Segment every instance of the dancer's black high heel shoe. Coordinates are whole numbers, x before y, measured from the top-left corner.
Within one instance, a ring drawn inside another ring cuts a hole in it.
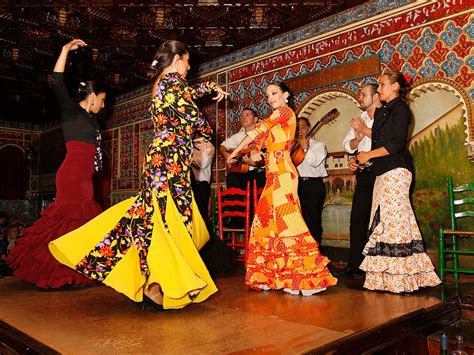
[[[160,289],[160,291],[159,292],[149,296],[144,292],[143,295],[143,301],[138,303],[137,305],[143,310],[148,306],[152,307],[156,310],[160,311],[164,311],[163,305],[162,304],[163,300],[163,296]],[[154,301],[158,298],[160,302],[158,302]]]
[[[150,285],[144,290],[143,297],[143,301],[137,304],[142,310],[146,308],[148,306],[150,306],[154,308],[159,311],[164,311],[163,304],[162,306],[163,300],[163,295],[160,288],[159,284],[155,283],[151,285]],[[145,294],[149,292],[149,295]]]
[[[145,295],[143,295],[143,301],[137,304],[141,307],[140,308],[144,310],[145,309],[149,306],[153,308],[158,311],[164,311],[163,305],[159,304],[155,302],[149,297]]]

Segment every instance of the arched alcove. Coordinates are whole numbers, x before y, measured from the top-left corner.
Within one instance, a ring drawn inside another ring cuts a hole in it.
[[[332,182],[332,189],[333,193],[343,192],[345,188],[344,180],[342,178],[336,177]]]
[[[338,118],[326,125],[322,125],[314,135],[315,139],[326,144],[329,153],[338,152],[343,151],[342,142],[350,127],[349,122],[351,118],[360,114],[360,110],[357,102],[355,93],[342,88],[331,88],[317,91],[306,99],[300,106],[296,113],[298,117],[307,117],[312,126],[324,115],[335,107],[339,112]]]
[[[445,195],[447,190],[446,176],[452,176],[454,180],[459,183],[471,181],[474,173],[473,128],[472,113],[472,105],[469,96],[459,84],[454,81],[444,78],[432,77],[416,81],[407,97],[414,119],[413,129],[408,146],[414,162],[416,175],[413,193],[413,204],[421,232],[428,248],[435,247],[437,242],[437,231],[439,226],[447,223],[448,209]]]
[[[454,127],[462,121],[464,128],[465,137],[458,137],[464,139],[464,143],[467,148],[467,156],[470,161],[474,163],[474,126],[472,109],[472,105],[469,96],[459,84],[452,80],[444,78],[433,77],[420,80],[415,83],[408,95],[407,99],[414,116],[414,126],[410,145],[415,144],[424,138],[431,134],[436,135],[436,130],[442,130]]]
[[[320,126],[314,136],[316,140],[325,144],[328,151],[326,166],[329,176],[324,180],[327,194],[326,202],[323,213],[324,245],[346,245],[349,237],[349,226],[350,204],[340,202],[345,201],[352,195],[355,181],[354,173],[349,170],[348,166],[349,158],[343,147],[343,141],[350,128],[349,122],[354,116],[361,115],[355,93],[343,88],[333,87],[322,90],[318,90],[304,100],[296,112],[297,117],[307,117],[313,127],[326,113],[335,108],[339,111],[339,115],[328,124]]]
[[[0,165],[2,168],[0,175],[0,199],[21,199],[25,198],[28,186],[28,179],[29,179],[25,152],[21,146],[13,144],[7,144],[0,147]]]

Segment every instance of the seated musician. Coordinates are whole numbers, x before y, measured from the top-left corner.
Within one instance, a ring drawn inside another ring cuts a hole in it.
[[[257,162],[253,162],[248,154],[252,148],[250,145],[243,153],[241,161],[229,167],[226,179],[227,188],[235,187],[245,190],[248,181],[255,181],[258,188],[263,188],[265,185],[265,175],[264,160]],[[219,151],[227,162],[227,160],[229,155],[238,145],[246,135],[246,132],[254,130],[258,119],[257,114],[250,108],[244,108],[241,117],[241,124],[242,128],[235,134],[226,139],[219,147]]]
[[[304,159],[297,167],[299,175],[298,191],[302,212],[303,218],[314,239],[321,245],[323,229],[322,228],[322,212],[326,194],[325,186],[323,180],[324,177],[328,176],[325,166],[327,151],[325,144],[317,141],[307,136],[311,127],[308,119],[300,116],[297,121],[296,139],[304,154]]]

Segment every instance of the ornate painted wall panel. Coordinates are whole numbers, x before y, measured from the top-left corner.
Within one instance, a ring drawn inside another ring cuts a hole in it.
[[[357,23],[345,30],[295,48],[281,51],[268,57],[259,57],[253,62],[224,71],[228,80],[227,88],[231,95],[226,111],[226,134],[218,133],[219,140],[239,130],[239,116],[244,107],[250,106],[264,118],[271,112],[262,94],[270,81],[277,80],[295,81],[309,74],[327,78],[327,73],[347,64],[375,56],[379,57],[380,64],[379,73],[367,76],[356,71],[351,72],[352,77],[342,81],[335,74],[332,83],[307,82],[306,90],[301,90],[300,84],[293,104],[298,111],[321,93],[347,91],[354,99],[358,90],[367,83],[374,81],[385,68],[401,71],[411,75],[415,84],[423,80],[444,81],[456,90],[462,98],[465,113],[460,117],[463,134],[453,135],[452,131],[449,136],[464,148],[463,154],[451,163],[458,165],[467,165],[462,174],[457,176],[460,181],[472,178],[468,157],[474,158],[474,126],[472,114],[473,86],[473,65],[474,21],[472,1],[439,1],[414,4],[410,9],[376,21],[365,21],[363,25]],[[330,150],[327,165],[335,167],[327,181],[330,203],[325,211],[325,237],[332,238],[336,245],[344,245],[348,237],[348,224],[347,211],[352,195],[353,181],[342,172],[347,165],[342,148],[337,142],[342,142],[343,136],[335,134],[336,126],[324,127],[324,134],[318,135],[318,140],[338,145]],[[422,209],[414,202],[423,232],[427,237],[429,246],[435,246],[436,223],[429,222],[432,210]],[[430,191],[420,191],[419,193],[443,196],[444,177],[439,177],[437,181],[431,183]],[[220,157],[217,161],[217,176],[224,181],[225,162]],[[341,206],[339,210],[331,208],[337,204]],[[426,163],[419,159],[420,166]],[[438,213],[447,215],[445,210]]]
[[[299,42],[306,41],[329,32],[334,31],[358,21],[361,21],[369,18],[398,8],[404,5],[414,2],[413,0],[400,0],[396,1],[390,0],[375,0],[363,6],[358,6],[352,9],[320,21],[302,27],[294,31],[291,31],[267,41],[261,42],[204,64],[200,68],[200,73],[208,73],[214,71],[218,71],[224,68],[238,64],[245,60],[251,60],[261,55]]]

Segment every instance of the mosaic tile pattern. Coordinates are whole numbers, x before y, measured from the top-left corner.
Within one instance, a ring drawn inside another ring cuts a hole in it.
[[[472,67],[474,60],[469,50],[474,43],[466,31],[473,23],[465,13],[452,20],[441,21],[441,31],[436,34],[436,27],[440,28],[440,23],[428,26],[423,29],[409,30],[402,35],[396,34],[384,40],[378,48],[377,52],[369,45],[358,46],[349,50],[342,50],[335,55],[319,57],[316,61],[308,61],[304,63],[289,67],[283,71],[271,71],[272,66],[261,68],[264,72],[269,69],[265,74],[247,79],[240,78],[228,86],[233,102],[240,102],[239,106],[228,112],[228,134],[235,132],[238,127],[238,120],[242,108],[248,105],[255,109],[263,116],[269,113],[269,108],[258,88],[265,88],[271,80],[284,80],[297,76],[303,75],[309,71],[323,70],[340,64],[369,56],[375,54],[380,56],[382,65],[381,69],[388,68],[402,71],[411,75],[415,80],[436,75],[453,79],[468,89],[472,84]],[[342,84],[343,87],[355,92],[366,82],[367,78],[347,82]],[[446,46],[443,36],[451,39],[456,38],[457,42],[450,42],[450,47]],[[296,107],[304,98],[308,93],[297,97]],[[235,68],[235,72],[240,70]]]
[[[317,49],[324,46],[331,53],[349,38],[346,32],[325,40],[335,46],[329,47],[325,44],[315,43],[270,57],[230,71],[228,75],[231,81],[228,87],[233,102],[240,103],[227,112],[227,133],[224,137],[236,132],[239,128],[239,118],[243,107],[250,106],[264,117],[271,111],[261,92],[271,80],[284,80],[312,72],[329,68],[351,61],[357,60],[374,54],[381,57],[381,71],[385,68],[399,70],[410,75],[415,80],[435,76],[453,79],[468,91],[473,99],[473,78],[472,69],[474,61],[471,51],[473,44],[473,16],[463,14],[445,20],[441,20],[450,14],[467,10],[470,6],[467,1],[456,2],[443,1],[429,4],[424,7],[373,24],[363,30],[375,38],[367,44],[354,46],[349,49],[342,49],[330,55],[324,55],[281,69],[277,69],[291,63],[288,58],[293,58],[301,52],[308,53],[319,53]],[[366,77],[338,84],[346,89],[355,92],[368,82],[374,81],[376,77]],[[394,34],[378,41],[374,34],[385,35],[391,26],[384,27],[379,24],[390,22],[398,23],[397,28],[404,31],[390,31]],[[305,98],[321,87],[296,95],[294,105],[296,109]],[[435,21],[440,20],[420,28],[412,29],[415,25]],[[254,76],[255,72],[264,72],[262,75]],[[219,161],[218,169],[224,169]]]
[[[199,69],[199,73],[204,73],[216,70],[274,50],[295,43],[306,40],[321,34],[350,24],[388,11],[413,2],[409,0],[377,0],[363,6],[359,6],[355,8],[309,25],[273,38],[272,40],[260,43],[235,52],[228,55],[202,65]]]

